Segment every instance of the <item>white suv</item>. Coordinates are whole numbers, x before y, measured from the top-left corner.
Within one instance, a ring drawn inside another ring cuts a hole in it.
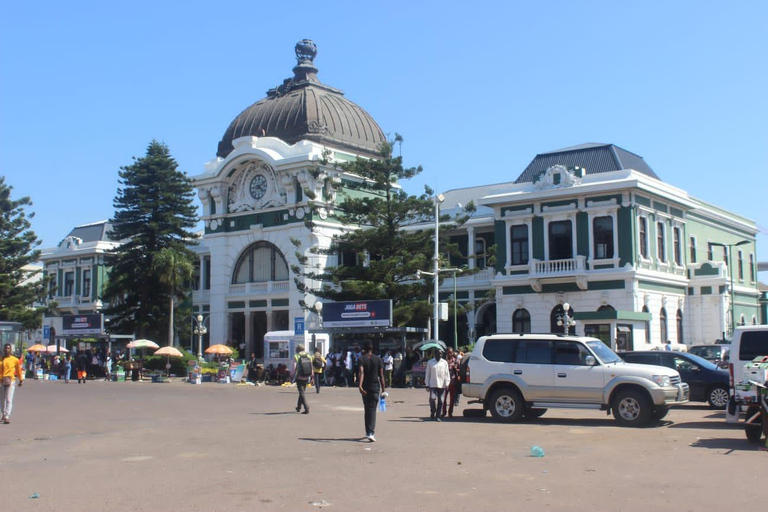
[[[626,363],[600,340],[594,338],[548,334],[498,334],[482,337],[477,341],[468,363],[462,388],[462,394],[489,409],[496,420],[510,422],[518,420],[523,416],[539,417],[549,408],[591,408],[613,412],[615,418],[621,425],[640,426],[651,420],[659,420],[666,415],[670,406],[687,402],[689,397],[689,385],[682,383],[678,372],[666,367]]]

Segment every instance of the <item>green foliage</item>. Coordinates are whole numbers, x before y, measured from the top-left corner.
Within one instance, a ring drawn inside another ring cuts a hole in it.
[[[145,156],[134,160],[133,164],[122,167],[119,173],[119,187],[114,201],[115,213],[111,238],[125,242],[114,251],[114,260],[105,295],[111,306],[105,312],[113,317],[111,327],[113,332],[134,334],[152,339],[167,339],[171,297],[180,298],[182,292],[181,287],[194,256],[187,246],[196,243],[196,235],[192,230],[198,221],[194,204],[194,187],[188,177],[179,170],[166,145],[153,140],[149,145]]]
[[[196,356],[190,352],[182,349],[183,358],[176,357],[158,356],[148,356],[144,358],[144,368],[150,370],[159,370],[165,372],[166,370],[166,364],[170,361],[171,366],[170,373],[179,376],[187,376],[188,364],[190,360],[196,360]]]
[[[34,212],[27,214],[27,208],[32,205],[30,198],[25,196],[19,199],[12,199],[11,195],[13,188],[5,183],[5,177],[0,175],[0,257],[0,320],[21,322],[24,329],[34,329],[40,327],[44,308],[34,309],[32,304],[44,298],[48,279],[30,282],[39,271],[31,272],[24,267],[38,259],[39,250],[34,249],[41,244],[31,229],[30,219],[34,218]]]
[[[335,204],[317,201],[312,205],[315,211],[306,224],[314,230],[315,212],[320,208],[334,207],[334,220],[347,228],[340,234],[335,236],[329,248],[312,247],[307,250],[308,254],[343,257],[348,260],[337,266],[317,266],[302,250],[300,242],[293,240],[300,264],[292,267],[293,272],[303,277],[294,281],[300,290],[318,297],[335,301],[392,299],[394,306],[394,324],[400,326],[426,325],[432,309],[428,302],[431,286],[431,282],[416,279],[416,270],[428,270],[433,267],[434,229],[407,229],[412,225],[423,223],[434,226],[435,205],[432,191],[427,186],[420,196],[410,196],[397,183],[412,178],[423,172],[421,167],[404,168],[402,157],[393,155],[393,144],[385,143],[378,159],[360,159],[342,164],[334,170],[316,170],[317,177],[325,179],[324,195],[326,200]],[[447,231],[466,221],[465,217],[452,219],[444,214],[441,218],[441,231]],[[449,254],[458,249],[450,244],[446,236],[441,236],[441,254]],[[396,135],[395,142],[402,142],[402,137]]]

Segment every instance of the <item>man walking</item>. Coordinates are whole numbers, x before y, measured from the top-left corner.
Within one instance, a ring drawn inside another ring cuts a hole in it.
[[[442,350],[436,349],[434,358],[429,361],[427,365],[425,377],[425,385],[430,395],[429,401],[430,405],[430,419],[437,421],[441,421],[442,407],[443,396],[450,383],[450,377],[448,363],[442,358],[443,354]]]
[[[2,401],[0,405],[2,416],[1,423],[9,424],[12,410],[13,400],[16,383],[16,378],[18,378],[18,385],[20,388],[23,384],[24,377],[20,360],[12,355],[12,348],[11,344],[5,344],[2,359],[0,362],[0,373],[2,377]]]
[[[364,407],[364,418],[366,434],[365,438],[370,442],[375,442],[375,432],[377,408],[379,404],[380,395],[386,392],[382,359],[372,353],[373,345],[369,339],[363,342],[363,352],[361,356],[357,374],[358,388],[362,396]]]
[[[304,408],[303,414],[309,414],[309,407],[306,398],[305,393],[308,382],[312,377],[313,370],[311,357],[305,351],[305,346],[299,343],[296,347],[296,354],[294,358],[294,368],[292,381],[296,384],[298,390],[299,396],[297,401],[296,412],[300,412],[302,405]]]
[[[326,365],[326,360],[322,355],[320,349],[317,349],[314,354],[312,360],[314,383],[316,389],[316,393],[320,393],[321,381],[323,377],[324,369]]]

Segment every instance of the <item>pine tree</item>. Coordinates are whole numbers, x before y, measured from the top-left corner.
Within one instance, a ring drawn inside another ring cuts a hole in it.
[[[310,258],[299,250],[296,254],[302,266],[291,267],[298,276],[295,281],[300,291],[333,301],[374,300],[393,299],[394,325],[399,326],[425,326],[432,312],[429,302],[431,282],[415,278],[418,270],[428,270],[433,267],[434,243],[434,217],[435,205],[432,191],[426,186],[423,195],[413,196],[404,191],[397,183],[417,176],[422,171],[421,167],[404,168],[401,156],[394,156],[392,142],[382,146],[380,159],[360,159],[340,165],[339,172],[361,178],[353,180],[344,180],[343,186],[336,190],[338,200],[336,205],[329,204],[331,197],[320,198],[314,202],[314,209],[333,207],[335,219],[344,229],[341,234],[335,235],[330,248],[309,248],[309,254],[328,256],[341,254],[356,259],[356,264],[345,263],[337,266],[317,266],[314,262],[319,258]],[[329,184],[340,183],[339,174],[319,169],[316,173],[325,177]],[[441,253],[457,253],[457,248],[447,243],[447,237],[442,236]],[[467,220],[462,216],[441,227],[441,231],[446,231]],[[431,229],[414,229],[409,226],[431,221]],[[452,220],[443,214],[441,223]],[[314,230],[315,224],[310,220],[307,225]],[[294,240],[294,245],[301,249],[299,241]],[[398,135],[395,141],[402,142],[402,138]],[[466,209],[472,212],[473,204]]]
[[[40,272],[30,272],[26,266],[37,260],[40,252],[34,248],[41,244],[31,229],[30,221],[34,216],[33,212],[27,214],[26,209],[32,205],[30,198],[26,196],[16,200],[11,198],[13,187],[6,185],[4,176],[0,176],[0,256],[0,320],[21,322],[24,329],[35,329],[40,327],[44,308],[34,309],[33,303],[43,301],[47,279],[34,280],[34,276]]]
[[[123,242],[114,252],[114,258],[105,295],[110,305],[105,312],[112,316],[111,327],[113,331],[162,340],[168,333],[170,318],[168,307],[172,296],[169,286],[168,268],[159,261],[168,250],[173,251],[176,258],[185,259],[190,265],[195,257],[188,247],[196,242],[197,235],[192,231],[198,220],[193,200],[194,188],[188,177],[179,170],[166,145],[154,140],[149,145],[145,156],[134,160],[133,164],[122,167],[119,172],[120,184],[114,201],[115,213],[111,238]],[[175,298],[183,298],[183,292],[174,286]]]

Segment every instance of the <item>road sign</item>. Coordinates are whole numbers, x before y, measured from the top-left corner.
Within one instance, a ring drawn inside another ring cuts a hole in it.
[[[294,334],[297,335],[304,335],[305,329],[305,321],[303,317],[295,317],[294,322]]]

